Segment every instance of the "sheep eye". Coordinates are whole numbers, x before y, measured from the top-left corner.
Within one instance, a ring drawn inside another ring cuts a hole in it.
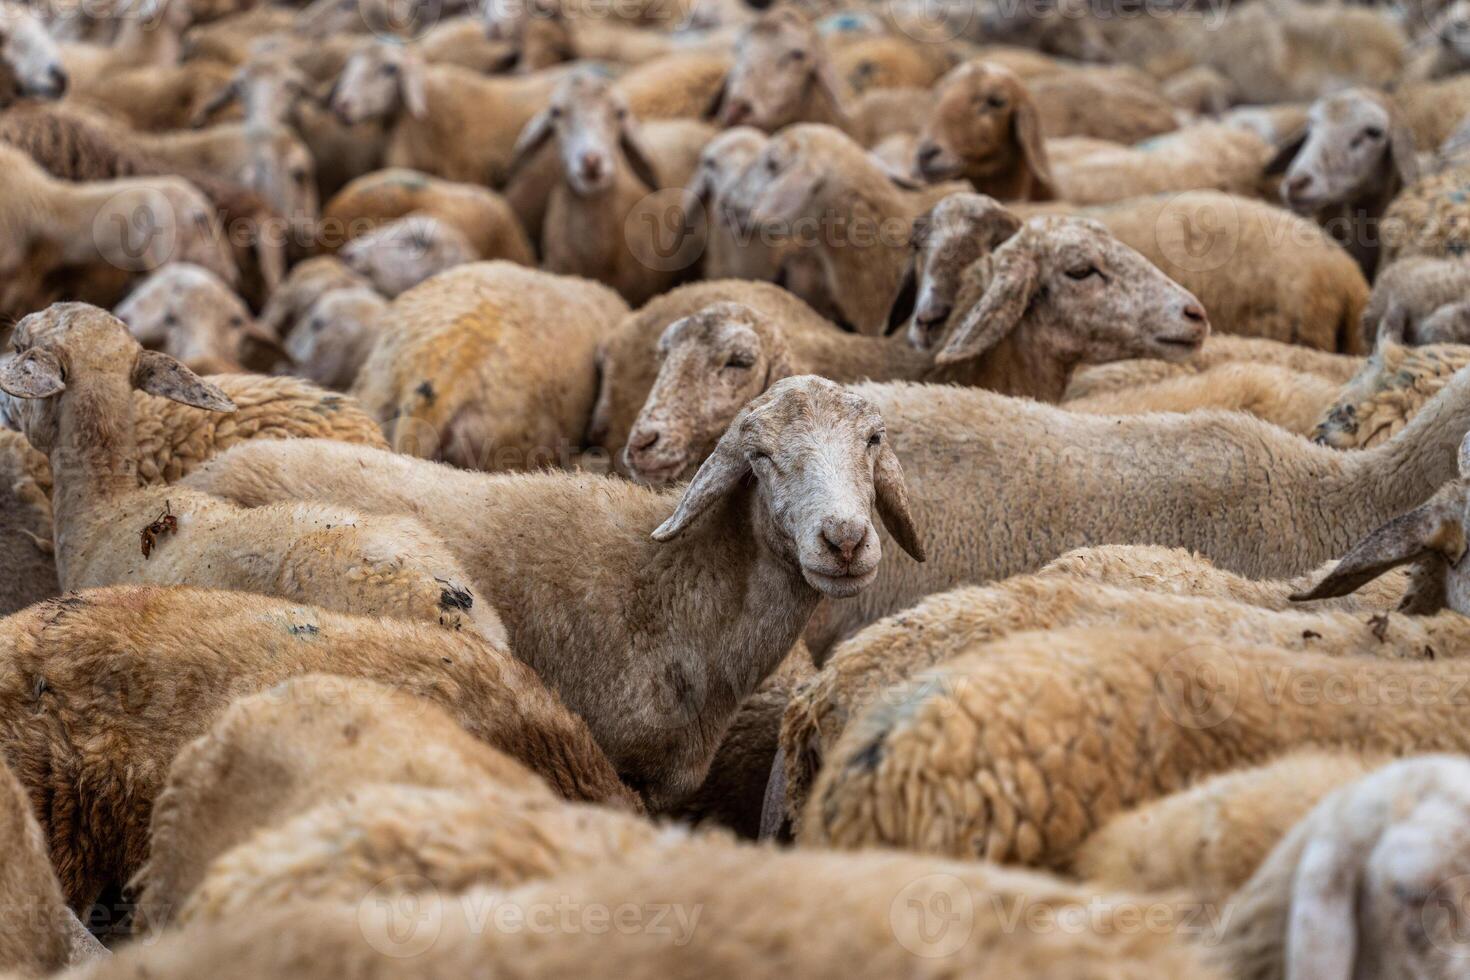
[[[805,51],[800,49],[796,49],[789,52],[786,57],[788,61],[795,63],[799,63],[805,60],[807,55]]]
[[[397,74],[399,70],[399,66],[396,64],[384,64],[381,70],[385,75],[392,76]]]
[[[1371,126],[1364,129],[1362,135],[1367,138],[1373,140],[1381,139],[1384,135],[1384,131],[1381,127]]]
[[[986,103],[989,107],[998,109],[1006,107],[1007,101],[1004,96],[997,94],[993,94],[987,98]]]
[[[875,448],[881,445],[883,434],[880,432],[876,432],[869,436],[867,443],[868,447]]]
[[[231,317],[229,320],[229,326],[238,328],[243,326],[244,322],[241,316],[236,315]]]
[[[178,324],[178,318],[172,313],[167,313],[163,319],[163,323],[167,326],[173,326]]]
[[[748,355],[738,354],[734,354],[729,357],[724,365],[724,369],[748,369],[754,366],[754,359]]]
[[[1089,266],[1080,268],[1067,270],[1066,274],[1069,278],[1077,281],[1081,281],[1095,275],[1101,277],[1101,271],[1094,266]]]
[[[323,320],[319,319],[312,319],[309,324],[309,329],[314,332],[319,332],[324,328],[325,324]]]

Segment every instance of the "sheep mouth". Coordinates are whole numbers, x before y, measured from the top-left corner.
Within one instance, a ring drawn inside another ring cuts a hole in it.
[[[628,469],[636,481],[651,487],[666,486],[677,481],[687,466],[686,460],[678,460],[660,465],[643,465],[635,464],[629,461]]]
[[[1189,336],[1156,336],[1152,338],[1153,344],[1169,352],[1190,353],[1198,350],[1202,345],[1203,337],[1199,335]]]
[[[806,566],[802,566],[802,574],[809,584],[818,591],[831,598],[849,598],[855,596],[873,582],[879,572],[876,562],[873,567],[862,572],[836,575],[824,573]]]

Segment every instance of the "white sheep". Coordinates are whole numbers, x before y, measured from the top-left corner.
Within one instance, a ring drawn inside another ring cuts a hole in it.
[[[189,263],[170,263],[143,280],[113,312],[143,346],[167,354],[200,374],[240,373],[247,360],[257,366],[267,366],[284,353],[273,335],[259,327],[245,302],[213,272]]]
[[[292,371],[322,386],[339,390],[351,389],[371,351],[378,341],[388,310],[388,304],[377,292],[365,287],[352,287],[328,291],[309,307],[287,338],[285,348],[292,364]]]

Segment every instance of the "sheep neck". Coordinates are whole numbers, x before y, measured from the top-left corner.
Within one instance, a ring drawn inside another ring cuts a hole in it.
[[[960,384],[1006,395],[1029,398],[1048,403],[1060,402],[1079,360],[1050,347],[1038,336],[1041,331],[1035,322],[1027,322],[1033,314],[1028,313],[1019,326],[983,355],[955,365],[934,367],[922,380]]]
[[[53,477],[54,532],[57,564],[61,581],[68,581],[68,569],[86,533],[86,522],[104,509],[107,503],[136,490],[138,485],[133,403],[130,383],[123,377],[104,376],[68,380],[67,388],[58,397],[58,438],[49,455]]]
[[[843,319],[864,334],[881,333],[900,289],[909,259],[908,244],[890,240],[889,221],[895,218],[910,219],[906,209],[896,193],[874,186],[853,186],[821,203],[815,211],[824,219],[822,234],[832,236],[817,246],[817,252],[830,295],[840,309]]]

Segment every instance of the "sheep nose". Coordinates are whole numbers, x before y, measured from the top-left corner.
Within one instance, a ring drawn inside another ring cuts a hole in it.
[[[605,158],[601,153],[593,151],[582,154],[580,162],[580,168],[583,176],[589,180],[596,180],[602,175],[605,162]]]
[[[630,448],[636,452],[643,452],[651,449],[660,441],[661,433],[655,429],[640,429],[632,434],[629,443]]]
[[[920,145],[917,154],[917,159],[920,166],[925,166],[931,164],[939,155],[941,151],[938,145],[930,141],[926,141]]]
[[[825,518],[821,526],[821,535],[825,544],[832,553],[840,556],[844,565],[850,564],[854,555],[865,542],[869,531],[867,523],[862,521]]]
[[[59,98],[65,94],[69,85],[69,78],[64,69],[58,65],[52,65],[49,70],[50,90],[54,97]]]
[[[1181,311],[1184,318],[1193,323],[1202,324],[1208,321],[1205,312],[1201,306],[1195,303],[1187,303]]]
[[[1308,174],[1302,174],[1291,178],[1287,184],[1287,193],[1293,196],[1297,196],[1311,187],[1313,183],[1313,177]]]

